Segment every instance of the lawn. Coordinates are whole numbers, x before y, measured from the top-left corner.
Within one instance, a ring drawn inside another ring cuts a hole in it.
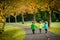
[[[23,40],[25,38],[25,34],[26,34],[23,28],[18,27],[9,25],[6,25],[6,26],[3,33],[1,34],[0,35],[0,40]]]
[[[50,26],[49,31],[55,34],[60,35],[60,22],[52,22],[51,24],[51,28]]]
[[[32,22],[30,21],[26,22],[25,21],[23,25],[20,21],[18,24],[25,26],[31,27]],[[36,25],[38,24],[36,23],[35,23]]]

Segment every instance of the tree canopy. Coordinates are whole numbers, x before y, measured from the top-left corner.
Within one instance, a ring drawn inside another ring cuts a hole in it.
[[[53,10],[58,13],[60,13],[60,0],[0,0],[0,15],[4,14],[3,15],[5,16],[6,15],[7,17],[10,12],[10,15],[16,15],[14,13],[18,12],[16,13],[20,14],[18,13],[23,13],[27,12],[31,14],[32,13],[37,12],[38,7],[41,11],[44,11],[49,10],[47,11]]]

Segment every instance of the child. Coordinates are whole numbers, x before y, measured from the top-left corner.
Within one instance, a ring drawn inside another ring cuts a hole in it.
[[[44,25],[45,33],[47,33],[48,27],[48,22],[46,21]]]
[[[38,26],[40,33],[41,33],[43,26],[41,20],[38,25]]]
[[[35,30],[36,26],[33,20],[31,26],[31,27],[33,34],[35,34]]]

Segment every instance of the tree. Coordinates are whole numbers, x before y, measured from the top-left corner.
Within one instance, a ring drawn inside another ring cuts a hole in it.
[[[0,20],[4,19],[4,21],[2,21],[3,25],[2,27],[2,31],[4,31],[5,23],[6,18],[5,20],[6,16],[4,16],[8,14],[5,13],[6,7],[4,7],[8,5],[6,5],[4,0],[3,0],[1,1],[0,2],[0,6],[1,4],[0,9],[1,9],[0,12],[0,16],[3,18]]]
[[[41,10],[42,11],[46,11],[46,9],[49,13],[49,17],[48,22],[49,27],[50,27],[51,17],[52,10],[53,11],[60,12],[58,9],[59,8],[60,10],[60,1],[59,3],[60,0],[38,0],[39,7]]]
[[[28,8],[29,6],[28,13],[29,11],[32,15],[33,13],[33,19],[35,23],[36,19],[36,16],[38,5],[36,0],[31,0],[29,3]]]
[[[6,18],[10,16],[11,12],[10,14],[11,10],[12,8],[13,10],[13,6],[16,7],[14,5],[17,3],[13,1],[15,0],[11,1],[12,0],[0,0],[0,6],[1,4],[0,9],[1,9],[0,12],[0,16],[3,17],[1,18],[5,20],[3,22],[2,20],[3,26],[2,27],[2,31],[4,31],[5,24],[6,22]],[[13,2],[14,2],[14,3],[13,4]]]
[[[49,28],[50,26],[51,17],[52,11],[55,11],[59,13],[58,7],[60,10],[60,5],[59,7],[60,3],[59,1],[60,1],[60,0],[50,0],[48,2],[48,9],[50,9],[49,14]]]

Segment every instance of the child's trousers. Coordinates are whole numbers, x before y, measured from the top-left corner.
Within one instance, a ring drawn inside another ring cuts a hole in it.
[[[35,34],[35,29],[32,30],[33,34]]]
[[[39,29],[40,33],[41,33],[41,31],[43,30]]]
[[[47,33],[47,29],[45,29],[45,33]]]

